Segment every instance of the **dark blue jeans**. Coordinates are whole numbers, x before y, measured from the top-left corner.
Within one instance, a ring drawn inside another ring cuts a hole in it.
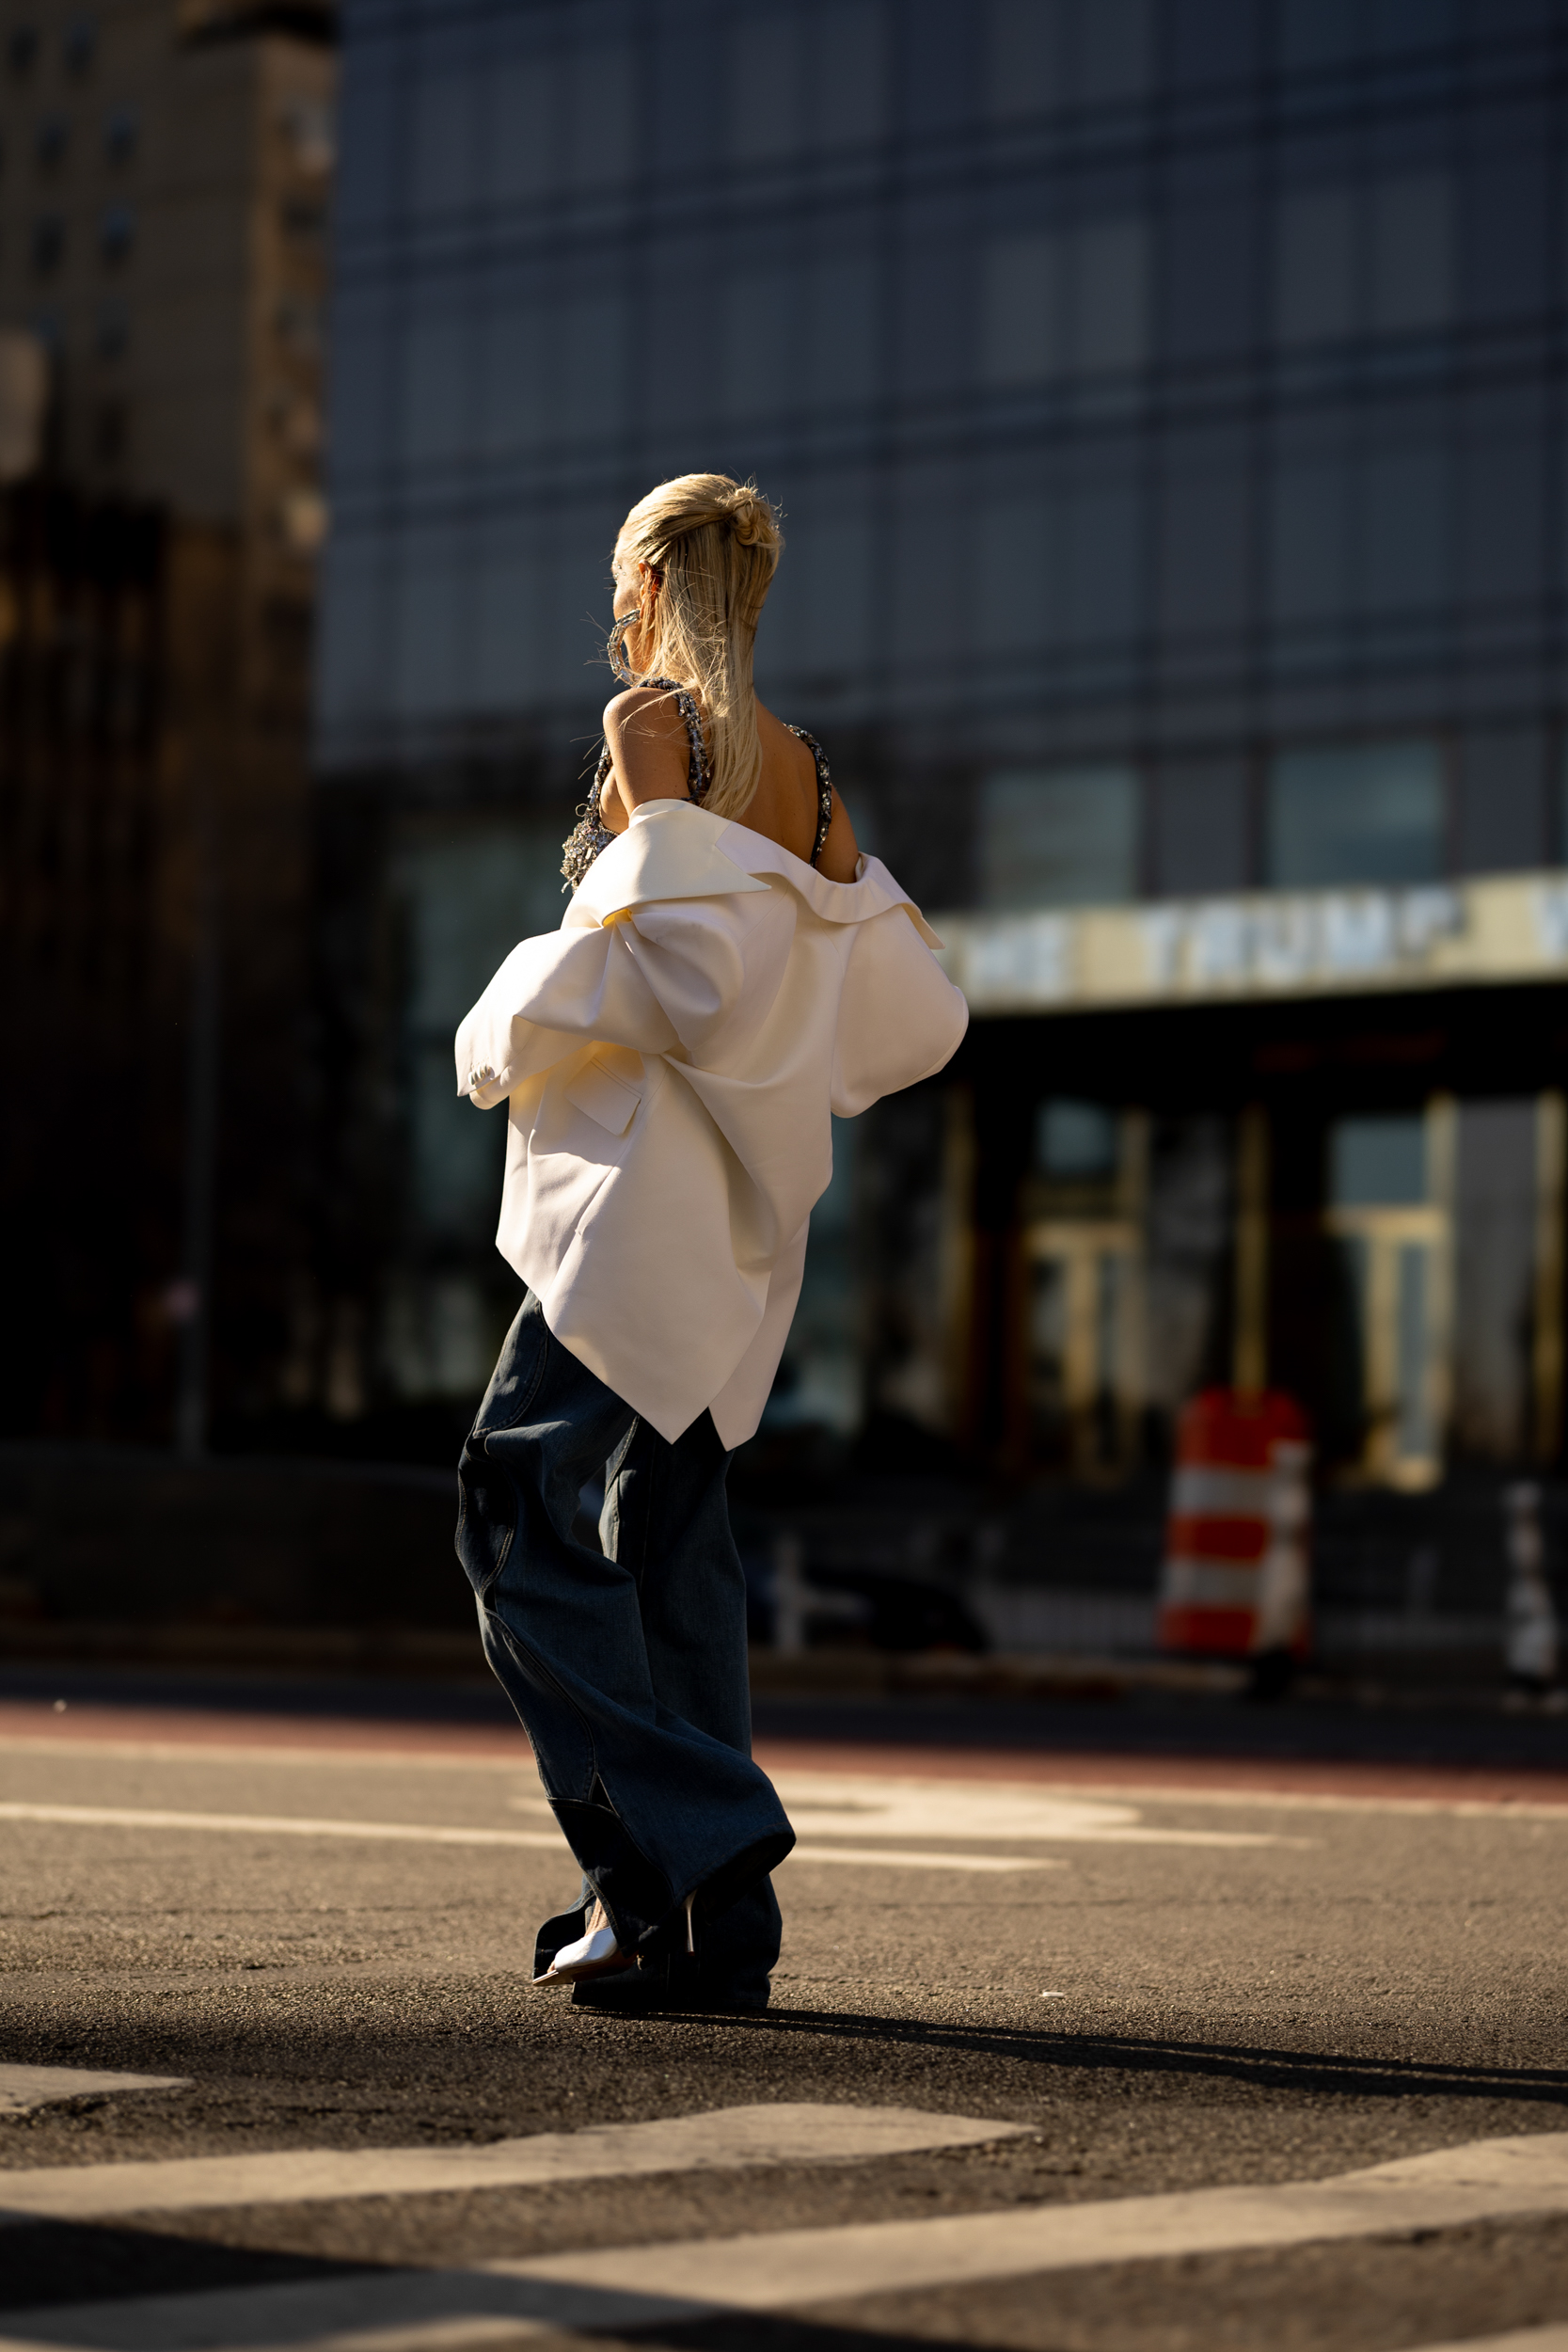
[[[529,1734],[546,1795],[584,1874],[579,1903],[540,1930],[538,1965],[581,1931],[583,1908],[598,1896],[623,1946],[651,1962],[685,1948],[684,1898],[694,1889],[698,1958],[710,1990],[762,1994],[780,1947],[780,1916],[767,1875],[790,1851],[795,1837],[772,1785],[751,1758],[744,1577],[727,1518],[727,1455],[705,1411],[674,1444],[663,1439],[552,1336],[531,1292],[511,1328],[462,1456],[456,1549],[477,1595],[484,1652]],[[572,1539],[583,1486],[603,1472],[602,1556]]]

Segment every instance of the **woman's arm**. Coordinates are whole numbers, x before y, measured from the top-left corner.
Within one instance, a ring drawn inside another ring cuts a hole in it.
[[[611,755],[611,770],[601,791],[600,807],[608,831],[625,832],[633,810],[646,801],[689,797],[689,738],[673,695],[663,689],[633,688],[616,696],[607,705],[603,716],[605,739]]]

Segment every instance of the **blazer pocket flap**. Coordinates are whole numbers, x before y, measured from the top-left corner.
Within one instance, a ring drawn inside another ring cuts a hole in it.
[[[590,1061],[564,1090],[566,1100],[615,1136],[625,1134],[641,1099],[641,1089],[611,1074],[599,1062]]]

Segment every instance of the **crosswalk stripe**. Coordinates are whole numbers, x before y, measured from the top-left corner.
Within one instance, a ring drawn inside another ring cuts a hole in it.
[[[488,1827],[341,1820],[308,1817],[235,1815],[185,1810],[0,1802],[0,1820],[48,1824],[298,1836],[307,1837],[423,1843],[457,1847],[525,1848],[550,1851],[565,1857],[568,1850],[560,1830],[493,1829]],[[893,1848],[797,1846],[789,1860],[988,1873],[1035,1870],[1064,1866],[1037,1858]]]
[[[324,2149],[0,2171],[0,2225],[36,2218],[80,2221],[141,2211],[182,2211],[267,2203],[506,2187],[634,2174],[740,2169],[790,2162],[832,2162],[984,2143],[1021,2136],[1030,2125],[898,2107],[778,2102],[473,2145],[349,2150]]]
[[[156,2091],[189,2088],[189,2079],[63,2067],[0,2063],[0,2115],[25,2114],[53,2103],[99,2094]]]
[[[78,2352],[451,2352],[502,2334],[570,2329],[613,2332],[738,2311],[800,2310],[845,2299],[1162,2257],[1271,2248],[1461,2226],[1482,2219],[1568,2212],[1568,2133],[1488,2139],[1325,2180],[1256,2187],[1241,2185],[1112,2201],[574,2253],[448,2272],[412,2271],[11,2313],[0,2352],[67,2346]]]

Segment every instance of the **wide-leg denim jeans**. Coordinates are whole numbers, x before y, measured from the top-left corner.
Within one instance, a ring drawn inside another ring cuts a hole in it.
[[[699,1962],[709,1988],[762,1995],[779,1949],[780,1918],[768,1876],[795,1840],[772,1785],[751,1758],[744,1576],[731,1532],[724,1486],[729,1459],[705,1411],[673,1445],[651,1428],[550,1334],[536,1295],[529,1292],[506,1340],[461,1460],[457,1552],[476,1592],[484,1652],[530,1736],[547,1798],[585,1876],[580,1903],[540,1930],[537,1965],[581,1931],[582,1909],[597,1894],[624,1947],[650,1960],[685,1947],[684,1899],[694,1890]],[[602,1556],[572,1539],[581,1487],[603,1472]]]

